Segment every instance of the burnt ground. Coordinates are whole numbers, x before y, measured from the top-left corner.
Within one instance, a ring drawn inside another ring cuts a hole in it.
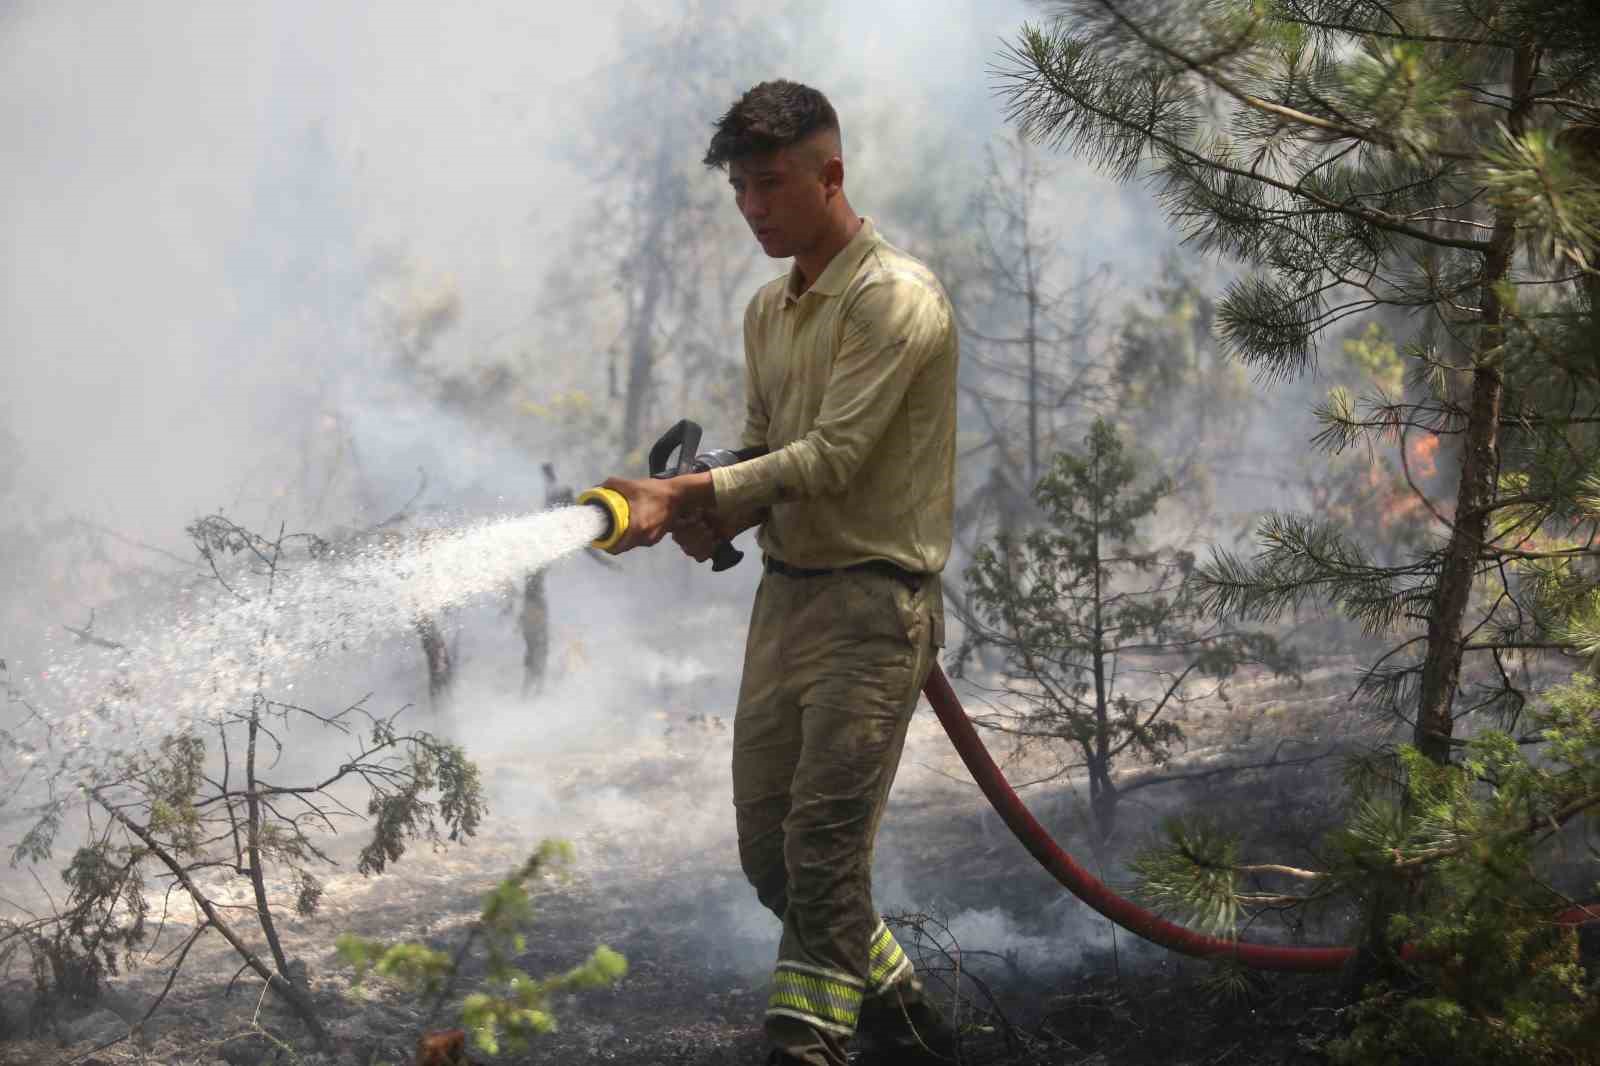
[[[145,963],[112,982],[102,1002],[29,1027],[27,975],[13,970],[1,1006],[9,1039],[0,1040],[0,1063],[108,1064],[406,1063],[424,1021],[417,1001],[378,980],[357,989],[331,946],[340,931],[454,947],[487,891],[545,835],[572,840],[579,858],[564,876],[540,884],[523,967],[535,976],[570,968],[603,942],[627,956],[630,973],[618,987],[566,998],[555,1006],[560,1027],[526,1052],[483,1062],[715,1066],[762,1062],[759,1025],[778,922],[756,906],[738,871],[726,785],[727,729],[664,691],[657,707],[600,743],[557,743],[533,724],[478,756],[495,812],[470,845],[408,855],[383,877],[364,879],[346,865],[327,881],[323,910],[314,917],[281,919],[287,951],[307,964],[309,984],[336,1042],[332,1055],[313,1054],[297,1022],[250,978],[231,983],[239,961],[215,935],[198,943],[168,997],[136,1039],[121,1040],[167,981],[161,956],[183,939],[187,913],[176,907]],[[962,1060],[972,1064],[1273,1064],[1322,1061],[1316,1049],[1337,1025],[1337,979],[1275,976],[1223,995],[1212,967],[1134,942],[1064,893],[1007,833],[969,782],[931,714],[919,712],[878,848],[876,892],[907,948],[967,1030]],[[1122,857],[1147,836],[1164,809],[1216,807],[1235,825],[1267,827],[1256,841],[1280,861],[1295,861],[1328,824],[1328,763],[1308,768],[1205,778],[1130,796],[1117,850]],[[1337,691],[1261,683],[1243,700],[1196,711],[1183,767],[1196,771],[1238,754],[1246,732],[1259,755],[1283,737],[1310,738]],[[1024,794],[1068,848],[1084,858],[1080,797],[1053,784]],[[1257,929],[1252,937],[1281,940],[1297,930]],[[1010,768],[1021,779],[1041,769],[1024,758]],[[360,840],[343,838],[335,858],[350,859]],[[227,886],[223,898],[244,902],[243,886]],[[1311,941],[1338,933],[1301,930]]]

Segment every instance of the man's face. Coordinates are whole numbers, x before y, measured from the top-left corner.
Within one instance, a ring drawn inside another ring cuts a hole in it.
[[[735,192],[736,204],[767,255],[776,258],[792,257],[815,242],[824,225],[831,189],[838,189],[829,179],[830,163],[820,157],[814,145],[801,144],[731,162],[729,168],[729,181]]]

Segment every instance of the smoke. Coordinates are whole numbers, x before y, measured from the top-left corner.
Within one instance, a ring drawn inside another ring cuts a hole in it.
[[[182,530],[197,516],[222,510],[248,528],[337,534],[371,527],[407,505],[468,515],[533,510],[541,501],[540,461],[580,488],[617,471],[615,443],[596,411],[618,406],[606,376],[621,328],[616,243],[628,205],[594,160],[592,146],[630,133],[600,124],[615,90],[635,75],[618,60],[643,13],[619,1],[555,6],[508,0],[470,5],[306,2],[181,6],[10,4],[0,16],[0,231],[8,251],[0,278],[0,539],[5,564],[0,649],[15,678],[30,675],[64,639],[59,626],[99,612],[96,631],[114,638],[137,630],[150,588],[204,579]],[[461,650],[455,716],[441,724],[483,761],[496,809],[526,819],[530,833],[572,833],[662,864],[693,861],[720,886],[701,921],[766,960],[772,925],[738,879],[726,778],[727,738],[713,719],[731,717],[754,564],[715,578],[663,549],[604,567],[574,557],[550,571],[553,680],[535,701],[519,701],[521,640],[492,595],[457,607],[449,618]],[[767,4],[686,4],[674,18],[727,19],[765,32],[722,78],[721,106],[757,76],[790,76],[825,88],[845,118],[852,201],[902,246],[919,252],[919,211],[931,203],[958,219],[982,174],[982,148],[1005,130],[985,69],[1027,12],[1023,3],[962,0],[933,17],[912,0],[856,5],[840,1],[770,16]],[[1146,197],[1063,160],[1047,206],[1050,226],[1102,261],[1133,271],[1154,261],[1167,240]],[[417,652],[397,638],[299,690],[336,701],[369,691],[376,706],[427,705]],[[784,265],[755,260],[736,224],[710,237],[709,253],[736,265],[725,303],[735,309]],[[1046,950],[1004,915],[983,907],[952,923],[972,948]],[[645,776],[563,790],[563,768],[587,762]],[[933,906],[939,886],[918,882],[888,892],[907,907]],[[691,162],[702,151],[709,113],[674,132]],[[644,94],[672,95],[693,80],[687,71]],[[914,796],[925,780],[908,764],[898,790]],[[698,173],[713,197],[725,195],[718,174]],[[737,368],[736,333],[716,357]],[[673,810],[670,844],[660,831],[663,803]]]

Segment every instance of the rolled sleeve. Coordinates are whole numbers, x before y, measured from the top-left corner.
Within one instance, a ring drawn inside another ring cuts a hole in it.
[[[856,290],[846,296],[841,340],[830,370],[818,417],[806,435],[762,457],[711,472],[719,514],[844,492],[900,406],[915,375],[944,343],[949,326],[947,305],[940,294],[915,274],[887,270],[868,274]]]

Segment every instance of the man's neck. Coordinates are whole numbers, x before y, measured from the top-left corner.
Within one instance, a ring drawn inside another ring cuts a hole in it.
[[[815,247],[795,255],[795,266],[800,275],[800,294],[808,291],[835,256],[847,246],[861,228],[862,220],[846,205],[826,231]]]

